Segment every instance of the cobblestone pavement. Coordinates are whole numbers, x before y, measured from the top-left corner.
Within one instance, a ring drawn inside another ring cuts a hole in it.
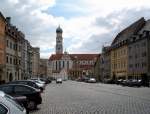
[[[57,84],[54,82],[46,87],[46,89],[42,95],[43,99],[43,103],[37,107],[39,107],[39,109],[33,112],[30,113],[32,114],[150,114],[150,88],[145,88],[143,87],[139,88],[123,87],[118,85],[100,84],[101,83],[92,84],[80,82],[68,81],[66,81],[61,84]]]

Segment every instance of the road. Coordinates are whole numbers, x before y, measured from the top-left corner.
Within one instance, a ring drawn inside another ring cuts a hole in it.
[[[70,81],[66,81],[61,84],[57,84],[54,82],[48,85],[47,85],[46,89],[42,95],[43,99],[43,103],[39,106],[38,107],[39,109],[35,111],[31,112],[31,114],[150,114],[150,88],[143,87],[139,88],[134,87],[123,87],[118,85],[102,84],[100,83],[92,84],[80,82]]]

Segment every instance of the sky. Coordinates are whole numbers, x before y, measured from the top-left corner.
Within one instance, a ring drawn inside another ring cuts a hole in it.
[[[64,49],[70,53],[101,53],[102,46],[110,45],[113,40],[118,33],[131,24],[142,17],[143,17],[147,20],[150,19],[150,0],[1,0],[0,5],[0,10],[5,17],[11,17],[11,23],[16,26],[25,34],[26,38],[31,44],[31,45],[36,47],[40,47],[40,54],[41,58],[49,58],[51,54],[55,54],[56,36],[56,28],[60,25],[63,30],[63,43]]]

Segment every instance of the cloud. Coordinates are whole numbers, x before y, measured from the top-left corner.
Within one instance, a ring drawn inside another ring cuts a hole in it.
[[[104,28],[106,28],[108,32],[104,33],[99,32],[99,34],[95,32],[90,37],[89,36],[87,41],[81,42],[81,39],[79,43],[76,43],[69,48],[71,48],[73,52],[77,53],[79,52],[88,53],[95,52],[100,53],[103,45],[110,45],[113,40],[117,34],[127,27],[131,24],[138,20],[139,19],[144,16],[146,18],[144,19],[149,19],[150,17],[149,15],[150,9],[144,8],[140,9],[142,10],[133,9],[125,10],[124,9],[120,11],[116,12],[114,12],[110,14],[104,18],[105,17],[100,17],[96,18],[95,23],[92,27],[93,29],[93,26],[98,26]],[[99,28],[98,30],[100,30]],[[125,13],[122,13],[123,12]]]
[[[87,0],[61,0],[61,2],[58,0],[1,0],[0,9],[5,16],[12,16],[12,23],[25,33],[26,37],[31,43],[34,46],[39,46],[41,51],[41,57],[48,58],[50,54],[55,52],[55,41],[56,35],[55,31],[58,25],[60,24],[63,30],[64,46],[64,50],[65,48],[71,53],[89,53],[100,52],[102,45],[107,44],[105,42],[110,43],[117,34],[120,31],[141,17],[146,17],[146,19],[150,18],[149,14],[150,8],[149,0],[124,0],[126,1],[118,0],[91,0],[93,1]]]
[[[38,46],[43,49],[40,50],[42,50],[46,48],[52,48],[55,44],[54,45],[55,39],[55,28],[57,27],[58,23],[56,17],[55,19],[52,15],[42,12],[45,10],[49,7],[52,7],[55,3],[55,1],[53,0],[39,0],[37,3],[37,0],[2,0],[1,4],[0,5],[0,9],[4,15],[5,16],[11,16],[12,18],[12,24],[17,26],[19,29],[25,33],[26,37],[31,43],[34,46]],[[48,55],[47,56],[48,58]]]

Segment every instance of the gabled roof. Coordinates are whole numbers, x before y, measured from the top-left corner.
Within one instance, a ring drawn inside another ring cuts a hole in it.
[[[6,23],[6,20],[2,13],[0,11],[0,16]]]
[[[100,55],[98,54],[68,54],[71,58],[73,60],[77,59],[78,60],[91,60],[95,59]],[[49,59],[51,61],[56,60],[60,60],[64,54],[52,54]]]
[[[92,60],[97,58],[99,54],[70,54],[70,56],[72,59],[83,60]]]
[[[119,33],[118,34],[115,38],[112,43],[112,46],[114,44],[120,39],[124,37],[126,39],[130,37],[132,36],[130,35],[136,35],[141,29],[145,24],[146,22],[143,16],[142,18],[141,18],[129,26],[125,29]]]
[[[49,59],[50,61],[57,60],[58,60],[62,58],[63,54],[52,54]]]

